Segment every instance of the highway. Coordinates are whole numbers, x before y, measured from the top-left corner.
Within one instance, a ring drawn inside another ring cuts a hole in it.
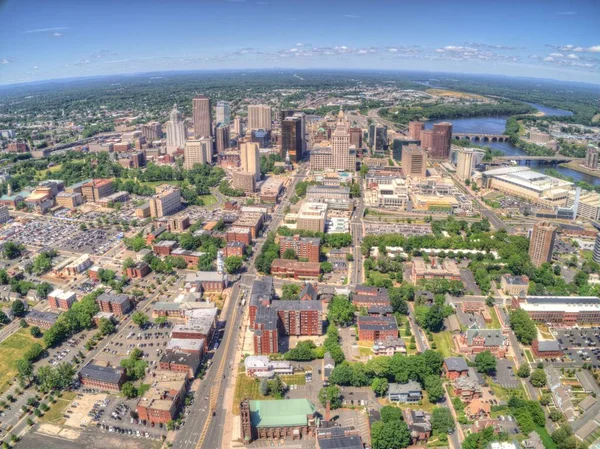
[[[289,204],[289,198],[295,191],[296,184],[306,176],[305,168],[299,168],[293,181],[287,189],[280,203],[276,208],[262,238],[258,238],[254,242],[253,255],[246,264],[247,271],[233,287],[226,305],[219,318],[220,322],[225,324],[225,333],[219,347],[214,353],[211,366],[206,373],[195,393],[195,400],[184,425],[177,433],[172,447],[176,449],[220,449],[226,446],[222,440],[226,417],[231,411],[232,404],[224,403],[225,391],[231,380],[233,370],[237,369],[237,361],[234,360],[242,326],[238,319],[242,314],[239,297],[242,289],[249,288],[257,275],[254,266],[254,260],[260,253],[265,240],[264,236],[270,232],[276,230],[284,216],[283,212]]]

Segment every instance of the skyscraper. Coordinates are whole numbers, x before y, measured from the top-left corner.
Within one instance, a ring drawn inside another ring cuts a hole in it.
[[[207,97],[203,95],[198,95],[193,98],[193,121],[195,137],[197,139],[204,137],[212,137],[211,118],[211,100]]]
[[[216,122],[219,124],[229,125],[231,121],[230,114],[230,107],[228,103],[224,101],[218,101],[216,108]]]
[[[588,145],[586,153],[585,163],[585,167],[593,169],[597,169],[598,167],[599,156],[599,152],[598,148],[592,145]]]
[[[471,178],[471,174],[473,169],[474,159],[474,153],[472,149],[468,148],[460,148],[457,153],[457,168],[456,172],[457,176],[460,180],[464,181]]]
[[[241,167],[242,171],[250,173],[254,175],[256,181],[260,181],[261,177],[260,168],[260,158],[259,147],[258,143],[252,142],[245,142],[240,144],[240,157]]]
[[[284,118],[282,124],[281,137],[282,141],[281,148],[281,156],[285,158],[287,153],[292,161],[297,163],[301,161],[303,157],[302,120],[300,117],[294,116]]]
[[[162,138],[162,127],[161,123],[157,122],[152,122],[142,125],[141,130],[142,136],[146,138],[146,140],[150,142],[158,140]]]
[[[271,107],[267,105],[248,105],[248,129],[252,130],[259,129],[263,129],[267,131],[272,129],[272,114]]]
[[[421,133],[424,129],[424,123],[419,121],[410,121],[409,124],[408,128],[409,132],[409,138],[412,140],[420,140],[421,138]]]
[[[189,140],[185,143],[184,156],[184,169],[189,170],[193,168],[194,164],[204,164],[212,162],[212,139],[209,137],[205,137],[200,139],[193,139]]]
[[[229,147],[229,126],[223,124],[219,124],[221,125],[217,126],[215,134],[216,148],[217,153],[222,153],[225,149]]]
[[[293,116],[299,118],[301,122],[300,132],[301,138],[302,150],[303,154],[306,150],[306,114],[303,112],[295,112]]]
[[[600,233],[597,233],[595,241],[593,251],[593,255],[592,257],[595,262],[600,263]]]
[[[178,148],[182,148],[185,144],[187,136],[187,133],[182,115],[177,109],[177,105],[175,103],[170,114],[170,120],[167,125],[167,153],[174,153]]]
[[[237,116],[234,119],[234,132],[236,135],[238,137],[242,135],[243,135],[243,128],[242,124],[241,117]]]
[[[383,125],[378,125],[375,127],[374,140],[372,148],[375,151],[383,151],[388,148],[387,126]]]
[[[441,122],[443,123],[433,124],[433,130],[430,155],[433,159],[445,160],[449,159],[450,153],[452,134],[452,124],[447,122]]]
[[[423,149],[414,144],[403,146],[402,163],[402,170],[405,176],[416,178],[426,178],[427,154]]]
[[[356,171],[356,151],[355,147],[351,149],[350,146],[350,137],[348,120],[346,120],[342,108],[340,110],[335,130],[332,135],[332,153],[334,165],[334,168],[352,172]]]
[[[353,146],[358,150],[362,148],[362,137],[363,133],[361,128],[357,127],[352,127],[349,129],[350,137],[350,145]]]
[[[530,242],[529,254],[532,262],[536,267],[540,267],[543,263],[551,261],[555,240],[557,228],[548,222],[543,221],[535,224],[531,235]]]

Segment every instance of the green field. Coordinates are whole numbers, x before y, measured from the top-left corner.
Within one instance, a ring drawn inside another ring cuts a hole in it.
[[[305,374],[294,374],[290,375],[281,375],[280,378],[286,385],[305,385],[306,383],[306,379]]]
[[[198,197],[203,200],[205,206],[209,206],[217,203],[217,200],[215,196],[211,194],[207,195],[203,195]]]
[[[436,350],[441,353],[444,358],[451,357],[456,354],[454,348],[454,344],[451,333],[447,331],[437,333],[433,333],[433,339],[436,345]]]
[[[35,343],[40,343],[43,347],[43,340],[34,338],[28,329],[23,328],[12,335],[0,344],[0,394],[4,393],[8,387],[9,383],[17,374],[16,363],[31,346]]]
[[[257,379],[248,377],[243,371],[238,373],[233,403],[233,415],[239,415],[239,405],[243,399],[265,399],[265,396],[260,395],[259,389],[260,381]]]
[[[494,392],[495,396],[499,399],[507,401],[512,396],[516,396],[522,399],[528,399],[525,394],[522,384],[519,388],[511,389],[513,388],[505,388],[495,383],[488,377],[488,384]],[[537,400],[537,397],[532,399]]]
[[[57,402],[53,404],[48,404],[50,408],[40,419],[40,422],[45,423],[59,424],[63,424],[66,420],[63,416],[64,412],[68,406],[75,398],[77,394],[76,392],[65,391],[60,398],[56,398]]]
[[[486,326],[490,329],[501,329],[501,325],[495,309],[492,307],[488,307],[488,310],[493,321]]]
[[[176,181],[150,181],[140,182],[140,184],[149,186],[154,188],[155,187],[159,185],[166,184],[176,186],[180,186],[182,182],[183,181],[179,181],[175,180]]]

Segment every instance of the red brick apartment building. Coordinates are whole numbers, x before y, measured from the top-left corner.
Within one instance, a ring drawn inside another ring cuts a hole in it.
[[[166,352],[161,358],[159,364],[161,370],[187,373],[189,379],[193,379],[197,372],[201,362],[201,358],[198,354],[182,352]]]
[[[132,279],[135,278],[142,278],[149,274],[151,270],[149,266],[146,262],[140,261],[133,266],[126,269],[126,276]]]
[[[155,254],[159,256],[166,256],[171,255],[172,251],[177,247],[177,242],[169,240],[163,240],[152,245],[152,249]]]
[[[76,294],[71,291],[65,291],[61,289],[55,289],[48,295],[47,299],[51,309],[56,310],[63,310],[65,311],[70,309],[76,300]]]
[[[117,316],[123,316],[129,312],[132,308],[132,304],[127,295],[123,294],[102,293],[96,300],[102,312],[110,312]]]
[[[57,320],[59,315],[55,313],[49,312],[42,312],[35,310],[30,310],[26,315],[24,319],[26,323],[30,326],[37,326],[38,328],[48,330]]]
[[[279,241],[280,249],[280,257],[283,257],[286,250],[291,249],[295,252],[298,259],[306,259],[310,262],[318,263],[320,258],[320,238],[313,238],[301,237],[298,235],[291,237],[280,237]]]
[[[384,340],[390,338],[398,338],[398,329],[395,317],[391,316],[359,316],[357,319],[357,323],[359,340],[373,341],[380,340]]]
[[[322,335],[323,331],[322,318],[322,302],[318,300],[306,300],[304,301],[273,301],[271,306],[277,310],[280,329],[286,335],[302,336],[313,335]]]
[[[274,308],[268,307],[258,307],[254,321],[251,327],[254,331],[253,341],[254,339],[254,351],[255,355],[266,355],[276,353],[278,353],[279,342],[278,339],[279,334],[278,317],[278,313]]]
[[[246,246],[243,242],[237,241],[231,241],[233,242],[228,242],[226,246],[223,251],[225,258],[233,256],[243,257]]]
[[[292,277],[298,280],[319,278],[320,273],[320,264],[313,262],[299,262],[294,260],[276,259],[272,262],[271,269],[272,274],[287,277]]]
[[[81,384],[87,387],[103,391],[109,391],[118,392],[125,379],[125,372],[121,367],[103,366],[91,362],[82,368],[78,375]]]
[[[456,379],[460,377],[464,377],[468,376],[468,367],[466,362],[463,358],[457,357],[453,357],[444,359],[443,369],[445,377],[452,380]]]

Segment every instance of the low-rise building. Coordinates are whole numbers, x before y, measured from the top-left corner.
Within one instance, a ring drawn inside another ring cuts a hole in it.
[[[260,196],[261,202],[266,203],[272,204],[277,202],[277,200],[283,189],[283,182],[281,178],[270,177],[265,181],[261,187],[260,192]]]
[[[445,359],[444,362],[443,369],[445,377],[452,380],[456,379],[460,377],[464,377],[468,376],[469,371],[468,366],[464,359],[459,357],[451,357]]]
[[[359,340],[374,341],[381,340],[385,340],[389,338],[398,338],[398,329],[396,320],[394,316],[359,316],[357,319],[358,334]]]
[[[464,411],[467,417],[472,420],[489,418],[491,411],[491,407],[488,402],[484,402],[480,399],[476,398],[469,403],[465,406]]]
[[[157,242],[152,244],[152,249],[154,253],[160,256],[166,256],[171,255],[172,251],[177,247],[177,242],[170,240],[162,240],[164,241]]]
[[[271,378],[276,375],[286,375],[293,374],[293,368],[290,362],[281,360],[271,360],[266,356],[247,356],[244,360],[245,372],[248,377]]]
[[[378,356],[392,356],[397,353],[406,354],[407,352],[406,344],[402,338],[387,338],[389,339],[375,341],[372,349],[373,355]]]
[[[509,345],[509,341],[506,335],[499,329],[490,329],[468,328],[461,336],[456,339],[459,352],[465,354],[477,354],[481,352],[488,351],[492,353],[497,358],[505,358]]]
[[[264,223],[264,214],[259,212],[243,212],[233,224],[232,228],[244,228],[249,230],[251,235],[251,239],[256,239]],[[250,244],[245,242],[243,243]]]
[[[292,277],[299,280],[306,279],[315,279],[319,277],[320,273],[320,264],[312,262],[299,262],[294,260],[282,259],[276,259],[272,262],[271,269],[271,273],[274,275],[278,275],[284,277]]]
[[[509,295],[514,296],[522,297],[526,296],[529,286],[529,279],[527,276],[521,275],[516,276],[508,274],[501,275],[501,281],[500,286],[502,291]]]
[[[186,373],[189,379],[195,378],[197,372],[201,362],[201,356],[196,353],[169,351],[164,353],[160,359],[159,364],[161,370],[180,372]]]
[[[156,424],[160,423],[164,424],[177,418],[178,412],[187,392],[188,380],[186,373],[172,372],[159,372],[159,375],[148,378],[145,382],[152,386],[146,391],[137,404],[136,410],[141,420]]]
[[[556,340],[543,340],[535,339],[532,343],[532,351],[536,357],[547,359],[552,358],[558,357],[562,357],[563,352],[559,344]]]
[[[457,377],[452,384],[455,395],[459,397],[464,403],[469,403],[473,400],[481,397],[482,393],[481,385],[476,377],[471,375]]]
[[[389,384],[387,397],[390,402],[401,403],[415,403],[420,401],[423,398],[421,385],[415,381],[410,381],[404,384],[398,383],[391,383]]]
[[[103,365],[97,364],[93,360],[81,369],[78,375],[79,381],[87,388],[103,391],[119,392],[121,386],[125,381],[125,371],[119,367],[113,367],[109,365]]]
[[[59,315],[57,313],[47,312],[43,312],[36,310],[30,310],[25,316],[25,322],[30,326],[37,326],[38,328],[48,330],[57,320]]]
[[[296,225],[297,229],[318,232],[325,232],[325,226],[327,219],[327,213],[328,207],[326,203],[320,203],[305,201],[300,208],[297,217]]]
[[[199,284],[203,292],[220,293],[227,287],[227,278],[225,274],[216,272],[206,271],[199,271],[186,275],[186,284]]]
[[[123,294],[102,293],[96,300],[99,306],[102,311],[112,313],[116,316],[123,316],[129,312],[132,308],[132,303],[127,295]]]
[[[430,437],[432,432],[431,415],[422,410],[406,409],[403,412],[404,420],[407,424],[411,439],[412,445],[416,445],[427,442]]]
[[[82,194],[74,192],[73,193],[65,192],[61,192],[57,194],[55,199],[58,206],[63,207],[69,209],[74,209],[78,206],[84,203],[84,198]]]
[[[461,279],[460,271],[456,263],[450,259],[446,259],[439,261],[436,257],[432,257],[430,263],[426,263],[423,258],[414,258],[412,262],[412,282],[416,285],[419,280],[428,279],[443,279],[460,281]]]
[[[194,354],[201,356],[206,353],[207,347],[207,343],[206,339],[186,338],[171,338],[168,342],[165,351],[170,352],[177,353],[182,352]]]
[[[138,261],[132,267],[127,267],[126,272],[126,276],[131,279],[136,278],[142,278],[149,274],[151,270],[149,265],[143,261]]]
[[[600,299],[593,296],[588,297],[578,296],[526,296],[522,298],[514,298],[512,302],[512,308],[520,308],[526,311],[532,320],[545,323],[557,323],[569,326],[573,326],[577,324],[596,324],[600,323]]]
[[[252,233],[250,229],[245,227],[234,227],[229,228],[226,234],[226,242],[240,242],[246,245],[251,245],[252,241]]]

